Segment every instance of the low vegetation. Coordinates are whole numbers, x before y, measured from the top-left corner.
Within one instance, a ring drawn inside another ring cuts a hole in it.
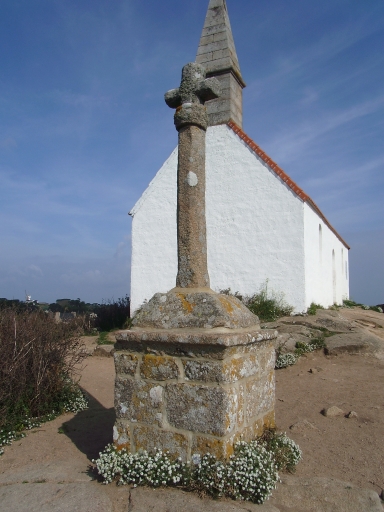
[[[316,315],[317,310],[322,309],[324,309],[324,307],[319,304],[312,302],[307,310],[307,314],[310,315]]]
[[[76,411],[86,406],[86,401],[82,392],[74,381],[86,356],[79,338],[83,330],[82,321],[76,320],[58,323],[39,309],[14,308],[0,310],[0,447],[8,444],[25,430],[32,428],[37,424],[48,420],[65,411]]]
[[[115,300],[110,300],[94,308],[93,312],[98,316],[95,319],[94,326],[101,331],[109,331],[117,329],[127,328],[130,324],[130,298],[128,296]]]
[[[376,312],[383,313],[383,308],[380,306],[369,306],[364,304],[358,303],[354,302],[356,301],[344,299],[343,302],[343,307],[350,308],[355,307],[359,307],[365,310],[371,310]]]
[[[257,503],[263,503],[271,494],[279,478],[278,471],[294,471],[295,467],[301,459],[302,455],[298,446],[284,434],[278,434],[273,431],[267,431],[262,437],[249,443],[239,442],[235,447],[235,454],[227,461],[223,461],[208,453],[202,456],[194,453],[191,463],[183,463],[181,459],[174,460],[169,454],[158,450],[151,454],[146,451],[140,451],[135,454],[130,453],[125,450],[118,450],[112,445],[108,445],[94,462],[98,473],[106,484],[116,481],[120,484],[130,484],[135,486],[148,485],[153,487],[168,486],[175,486],[210,495],[216,498],[226,496],[234,499],[251,501]]]
[[[295,346],[295,351],[282,354],[277,353],[277,356],[275,364],[275,368],[278,369],[284,368],[295,364],[297,361],[303,354],[311,352],[322,349],[326,346],[326,344],[323,338],[314,338],[307,343],[303,342],[297,342]]]
[[[261,322],[268,322],[273,321],[284,316],[290,316],[294,309],[295,308],[286,302],[282,293],[278,293],[268,289],[268,279],[261,287],[259,291],[251,296],[243,296],[238,292],[232,293],[230,289],[222,290],[219,292],[229,295],[233,295],[243,302],[246,307],[253,313],[258,316]]]

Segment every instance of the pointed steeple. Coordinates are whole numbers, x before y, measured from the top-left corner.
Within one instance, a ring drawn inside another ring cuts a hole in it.
[[[246,86],[242,77],[234,42],[227,9],[226,0],[210,0],[197,54],[196,62],[204,66],[207,72],[207,77],[215,77],[221,82],[223,94],[220,98],[206,103],[208,111],[210,125],[224,124],[231,120],[242,128],[242,89]]]

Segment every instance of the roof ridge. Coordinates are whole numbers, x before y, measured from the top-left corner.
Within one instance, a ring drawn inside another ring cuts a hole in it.
[[[298,197],[311,206],[324,222],[344,245],[346,248],[350,249],[350,247],[331,224],[316,204],[289,176],[273,159],[262,150],[260,146],[253,141],[236,123],[231,120],[226,124],[242,140],[246,143],[248,147],[256,153],[288,186]]]

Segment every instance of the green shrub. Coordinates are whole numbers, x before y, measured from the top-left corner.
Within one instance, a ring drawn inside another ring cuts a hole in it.
[[[325,340],[322,338],[313,338],[309,343],[310,346],[313,347],[313,350],[317,350],[325,348],[326,346]]]
[[[40,427],[42,423],[52,420],[63,412],[71,412],[76,413],[88,408],[88,398],[84,392],[74,383],[70,382],[60,395],[56,397],[53,410],[49,413],[36,418],[32,418],[27,416],[18,418],[11,423],[6,423],[0,431],[0,456],[4,453],[4,446],[11,445],[13,441],[25,437],[25,431]]]
[[[130,317],[130,298],[128,296],[115,300],[110,300],[94,308],[94,313],[97,314],[94,325],[101,331],[110,331],[114,329],[121,329],[125,327]]]
[[[348,299],[344,299],[343,302],[343,306],[349,308],[357,306],[361,306],[361,304],[359,304],[352,300]]]
[[[108,335],[110,333],[103,331],[99,333],[99,336],[97,342],[100,345],[106,345],[113,344],[113,342],[109,340]]]
[[[71,379],[76,375],[86,354],[80,341],[82,329],[78,321],[56,323],[54,319],[47,314],[38,310],[28,311],[11,308],[0,311],[0,429],[20,431],[25,427],[24,423],[26,418],[43,417],[53,411],[60,412],[64,410],[67,399],[74,391],[74,385]]]
[[[268,291],[267,281],[259,292],[250,297],[246,298],[244,301],[245,305],[255,314],[257,315],[262,322],[268,322],[276,320],[278,318],[291,315],[294,309],[293,307],[286,303],[282,294],[278,294],[272,291]]]
[[[233,296],[237,298],[253,313],[259,317],[260,321],[265,322],[275,321],[278,318],[291,315],[295,307],[289,305],[284,299],[284,295],[281,293],[277,293],[268,290],[268,280],[264,283],[259,292],[251,296],[243,296],[238,292],[232,293],[230,288],[222,290],[220,290],[220,293]]]
[[[381,313],[383,313],[383,309],[379,306],[370,306],[369,309],[370,310]]]
[[[307,310],[307,314],[312,315],[316,315],[317,310],[320,309],[324,309],[324,307],[319,304],[312,302]]]
[[[295,355],[299,357],[304,354],[307,353],[311,352],[315,350],[315,347],[312,345],[308,343],[302,342],[296,342],[295,347]]]

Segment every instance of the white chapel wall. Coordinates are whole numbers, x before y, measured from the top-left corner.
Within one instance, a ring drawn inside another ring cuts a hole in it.
[[[159,171],[131,212],[133,217],[132,226],[131,279],[131,312],[133,313],[145,300],[149,300],[156,292],[166,292],[175,286],[177,270],[177,246],[176,213],[177,196],[176,194],[177,162],[178,153],[176,148]]]
[[[305,243],[305,261],[306,289],[306,308],[313,302],[321,305],[325,307],[329,307],[335,303],[341,304],[344,298],[349,298],[349,252],[347,248],[311,207],[305,203],[304,209]]]
[[[303,311],[305,306],[304,237],[303,203],[226,125],[209,128],[207,133],[206,184],[208,263],[211,285],[214,290],[229,288],[244,294],[254,294],[268,278],[269,289],[279,292],[284,292],[287,302],[294,305],[297,311]],[[133,216],[132,231],[131,303],[132,312],[157,292],[165,292],[174,287],[177,269],[176,224],[176,186],[177,148],[162,167],[132,211]]]
[[[286,301],[294,305],[297,311],[302,311],[305,306],[303,219],[302,201],[266,166],[234,132],[225,125],[209,128],[207,135],[207,230],[209,270],[212,288],[216,290],[227,288],[249,295],[257,292],[268,278],[268,288],[277,292],[284,292]]]

